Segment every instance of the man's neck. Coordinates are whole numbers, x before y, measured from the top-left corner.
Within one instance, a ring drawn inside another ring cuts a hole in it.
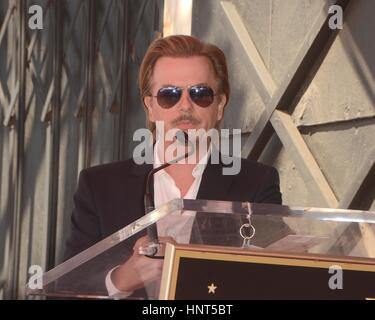
[[[192,175],[195,165],[187,164],[176,164],[168,167],[165,170],[170,176],[174,181],[181,194],[181,197],[184,197],[190,188],[193,183],[195,179],[196,178]]]
[[[184,197],[193,183],[196,177],[193,174],[195,170],[201,170],[203,171],[208,160],[210,151],[210,145],[208,148],[202,151],[199,147],[194,148],[199,152],[196,152],[187,159],[185,159],[164,169],[171,177],[174,181],[176,185],[179,189],[181,193],[181,197]],[[157,165],[173,160],[177,156],[170,157],[168,149],[172,144],[174,142],[167,141],[162,144],[158,141],[155,146],[155,153]],[[197,165],[204,166],[199,168],[198,169]],[[188,152],[187,148],[184,152]],[[203,172],[199,172],[200,176]]]

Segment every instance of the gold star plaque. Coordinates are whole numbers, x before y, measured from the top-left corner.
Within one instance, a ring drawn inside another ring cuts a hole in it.
[[[212,294],[210,293],[215,294],[215,291],[217,288],[218,287],[213,284],[215,283],[210,283],[212,284],[208,286],[208,293],[210,294]]]

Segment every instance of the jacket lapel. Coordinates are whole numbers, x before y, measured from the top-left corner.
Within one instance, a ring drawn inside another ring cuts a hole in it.
[[[224,200],[226,199],[234,179],[234,175],[223,175],[223,171],[222,171],[225,166],[221,161],[219,164],[212,164],[208,161],[206,168],[203,174],[199,190],[197,195],[197,199],[212,200]]]
[[[146,185],[146,181],[148,173],[153,169],[153,165],[151,164],[143,164],[139,165],[135,163],[131,171],[132,177],[132,178],[137,180],[134,183],[143,185],[142,186],[143,190],[142,198],[143,198],[145,190]],[[151,189],[152,194],[153,192],[153,178],[151,177],[150,181],[149,181]]]
[[[153,165],[151,164],[139,164],[134,163],[132,168],[131,171],[132,174],[138,177],[142,177],[145,178],[148,172],[153,169]]]

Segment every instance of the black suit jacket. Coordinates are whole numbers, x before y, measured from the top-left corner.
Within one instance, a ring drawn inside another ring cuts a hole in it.
[[[97,166],[82,170],[79,178],[78,187],[74,196],[74,208],[71,220],[71,228],[65,251],[65,258],[69,258],[87,248],[144,215],[143,208],[143,200],[145,180],[148,172],[152,169],[152,165],[138,165],[131,159],[118,162]],[[276,169],[250,160],[241,159],[241,171],[236,175],[222,175],[223,164],[208,164],[203,174],[200,187],[196,199],[234,201],[282,204],[281,195],[279,187],[279,177]]]

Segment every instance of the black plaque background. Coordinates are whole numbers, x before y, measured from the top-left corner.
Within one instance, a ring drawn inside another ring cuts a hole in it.
[[[263,264],[246,262],[239,262],[190,258],[182,257],[180,262],[175,299],[275,299],[356,299],[375,298],[375,272],[343,270],[343,289],[330,290],[328,283],[333,274],[329,274],[328,268],[320,268]],[[207,286],[213,283],[217,286],[216,294],[208,294]],[[340,263],[331,263],[335,265]]]

